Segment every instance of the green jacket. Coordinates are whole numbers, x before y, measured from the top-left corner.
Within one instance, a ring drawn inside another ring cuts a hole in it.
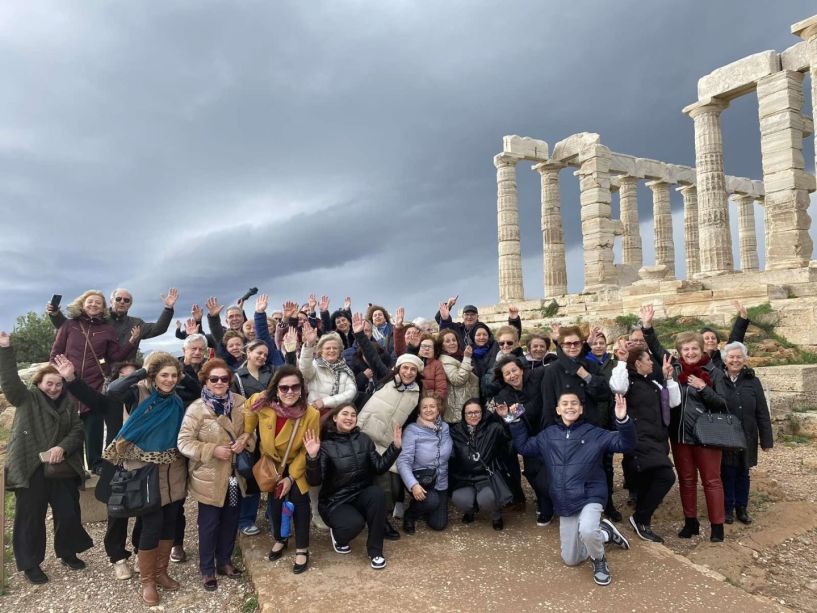
[[[65,461],[76,471],[78,481],[84,473],[82,466],[82,453],[84,433],[75,402],[66,392],[54,402],[35,386],[27,388],[17,374],[15,351],[12,347],[0,347],[0,387],[8,400],[16,409],[6,460],[6,489],[29,488],[29,478],[41,464],[39,453],[56,446],[63,447],[65,454]]]

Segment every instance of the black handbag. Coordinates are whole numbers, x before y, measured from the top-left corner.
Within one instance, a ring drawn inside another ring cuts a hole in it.
[[[726,449],[745,450],[747,446],[746,438],[741,421],[738,416],[730,413],[713,413],[707,410],[703,415],[699,416],[694,427],[694,436],[699,445]]]
[[[111,493],[107,504],[109,517],[117,518],[136,517],[153,512],[161,508],[161,503],[159,487],[159,466],[153,463],[149,463],[135,470],[127,470],[122,467],[117,467],[110,484]]]
[[[418,483],[427,491],[433,489],[436,484],[437,476],[437,472],[436,468],[425,468],[421,469],[413,470],[413,474]]]
[[[500,470],[496,468],[492,469],[482,459],[479,452],[471,446],[469,441],[468,446],[474,453],[472,457],[481,463],[488,474],[488,478],[489,486],[493,492],[498,510],[508,505],[513,501],[513,495],[503,475]]]

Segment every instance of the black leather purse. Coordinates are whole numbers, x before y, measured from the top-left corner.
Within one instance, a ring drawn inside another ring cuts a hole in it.
[[[745,450],[747,446],[746,438],[741,421],[737,416],[728,412],[724,413],[714,413],[707,411],[698,417],[694,427],[694,436],[700,445],[704,446],[735,450]]]
[[[117,467],[111,480],[110,487],[110,496],[107,504],[109,517],[117,518],[136,517],[153,512],[161,508],[161,501],[159,487],[159,466],[153,463],[149,463],[135,470],[127,470],[123,467]]]

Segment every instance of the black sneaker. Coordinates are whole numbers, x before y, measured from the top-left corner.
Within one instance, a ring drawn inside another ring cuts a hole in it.
[[[538,527],[545,527],[549,525],[552,521],[553,517],[552,515],[547,515],[542,513],[538,513],[536,522]]]
[[[329,531],[331,541],[335,552],[339,554],[351,554],[351,548],[349,544],[342,545],[337,542],[335,538],[334,533],[331,527]]]
[[[664,542],[663,538],[654,533],[649,525],[644,524],[640,524],[635,521],[634,516],[630,516],[629,522],[636,533],[642,540],[660,543]]]
[[[385,526],[384,535],[384,539],[394,541],[400,539],[400,534],[391,524],[387,519]]]
[[[386,562],[385,558],[381,555],[370,558],[370,567],[376,570],[380,570],[386,567]]]
[[[475,516],[473,512],[468,512],[470,513],[464,513],[462,517],[462,523],[467,524],[473,523],[475,520]]]
[[[611,584],[611,577],[605,556],[604,556],[597,560],[591,559],[593,566],[593,579],[596,584],[604,586]]]
[[[35,566],[34,568],[25,570],[24,572],[25,576],[29,582],[36,585],[41,584],[47,583],[49,580],[48,576],[45,574],[39,566]]]
[[[495,531],[500,531],[504,530],[504,522],[502,518],[497,519],[492,521],[492,526]]]
[[[602,519],[600,523],[600,528],[608,534],[608,541],[617,545],[626,550],[630,548],[628,540],[623,535],[614,525],[614,524],[607,519]]]
[[[733,524],[735,520],[735,517],[732,510],[726,510],[725,513],[724,523],[729,524]]]
[[[612,505],[608,505],[605,510],[604,513],[611,521],[616,522],[622,522],[622,514]]]
[[[408,535],[414,535],[416,532],[415,521],[404,517],[403,520],[403,528],[404,532]]]
[[[86,568],[86,564],[74,555],[73,555],[60,558],[61,563],[67,566],[73,570],[81,570]]]

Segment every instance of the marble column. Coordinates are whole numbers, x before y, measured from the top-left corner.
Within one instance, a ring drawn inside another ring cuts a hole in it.
[[[522,158],[507,154],[499,154],[494,157],[494,163],[497,170],[497,193],[499,280],[499,290],[500,302],[524,301],[523,283],[516,174],[516,164]]]
[[[691,279],[700,272],[700,262],[698,220],[697,188],[694,184],[677,188],[682,196],[684,204],[684,242],[687,279]]]
[[[804,39],[807,43],[807,51],[810,65],[811,97],[811,103],[815,129],[814,139],[815,151],[815,167],[817,170],[817,14],[807,19],[797,23],[791,26],[791,32],[796,35]]]
[[[722,135],[720,123],[720,113],[728,106],[727,102],[711,98],[688,106],[683,110],[694,120],[696,159],[696,176],[698,207],[700,255],[700,267],[699,276],[710,276],[733,272],[732,248],[728,212],[728,199],[725,184]]]
[[[543,242],[543,262],[544,294],[546,298],[567,294],[567,281],[564,236],[561,212],[560,180],[559,173],[565,164],[555,163],[540,163],[532,167],[541,175],[541,226]]]
[[[759,271],[759,263],[755,222],[754,211],[754,204],[755,198],[752,196],[739,194],[735,194],[731,197],[736,204],[738,215],[739,247],[740,251],[741,271],[747,272]]]
[[[667,266],[667,278],[675,278],[675,256],[672,229],[671,203],[670,196],[670,185],[663,181],[652,181],[645,184],[652,190],[653,200],[654,235],[655,255],[655,264]]]
[[[622,264],[633,267],[636,272],[643,266],[642,246],[637,203],[637,195],[638,177],[622,176],[619,180],[619,194],[620,218],[623,227],[622,246]]]
[[[812,256],[813,244],[809,232],[811,220],[807,210],[810,203],[808,188],[812,179],[806,171],[803,153],[803,133],[802,108],[804,100],[803,75],[799,72],[783,70],[759,79],[757,86],[758,108],[761,137],[761,146],[765,201],[766,269],[770,270],[805,267]]]
[[[611,218],[610,151],[606,146],[596,144],[587,147],[579,153],[579,168],[575,173],[580,179],[581,224],[583,240],[584,270],[584,291],[588,293],[617,286],[617,274],[614,264],[613,252],[614,240],[614,225]]]

